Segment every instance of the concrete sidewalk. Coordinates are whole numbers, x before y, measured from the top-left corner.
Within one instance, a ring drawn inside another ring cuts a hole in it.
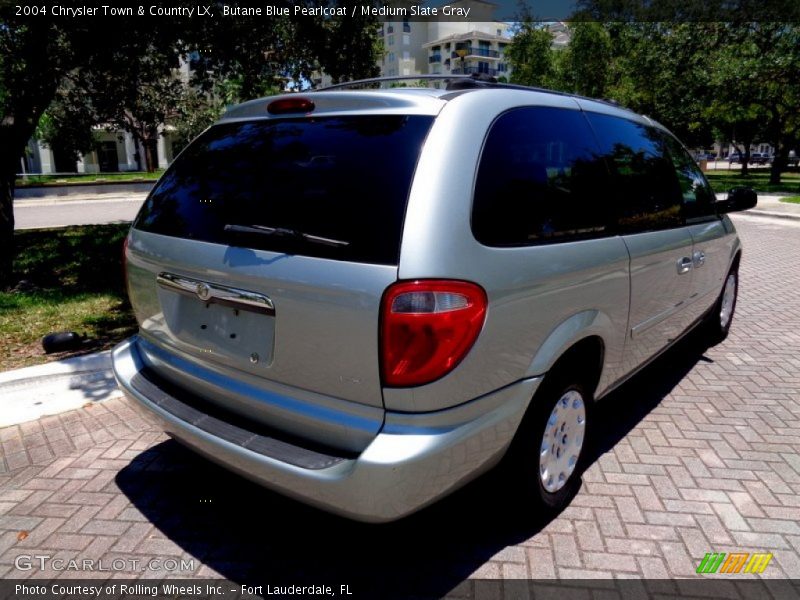
[[[781,202],[781,199],[788,195],[765,195],[759,194],[757,206],[753,209],[749,210],[746,214],[783,218],[789,218],[800,219],[800,204]],[[718,195],[718,199],[724,199],[725,195]]]
[[[15,198],[14,207],[34,207],[55,205],[96,204],[103,202],[119,202],[126,201],[142,203],[149,192],[115,192],[117,193],[97,194],[76,194],[68,196],[61,196],[55,195],[32,198]]]
[[[57,414],[83,407],[87,404],[122,396],[111,371],[110,351],[106,351],[0,373],[0,427],[19,424],[38,419],[43,416]]]

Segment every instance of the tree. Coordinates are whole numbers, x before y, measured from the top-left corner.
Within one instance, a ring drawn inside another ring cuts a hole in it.
[[[551,32],[539,22],[528,4],[520,0],[520,11],[517,17],[517,23],[511,43],[506,47],[505,56],[511,68],[510,83],[540,87],[553,86],[556,70],[556,58],[552,48],[553,36]]]
[[[378,35],[377,18],[361,16],[358,8],[354,16],[338,17],[329,19],[322,24],[326,35],[315,38],[323,42],[317,53],[321,67],[331,78],[333,83],[377,76],[379,72],[378,61],[383,51],[383,44]],[[355,1],[356,8],[362,4],[371,5],[368,0]]]
[[[604,21],[612,43],[610,94],[635,110],[654,116],[679,134],[685,141],[699,145],[708,141],[714,128],[741,143],[742,153],[749,156],[750,144],[760,138],[769,141],[777,153],[770,174],[770,183],[779,183],[790,147],[800,131],[800,4],[776,0],[696,3],[671,0],[655,0],[645,3],[635,0],[579,0],[575,19]]]
[[[611,39],[609,34],[600,23],[595,22],[577,21],[569,25],[570,41],[568,46],[563,52],[563,56],[558,65],[560,88],[564,90],[590,97],[602,98],[606,95],[611,61]]]
[[[78,98],[83,102],[88,97],[94,100],[110,90],[111,76],[129,61],[145,54],[148,48],[159,48],[161,52],[178,54],[184,50],[176,31],[176,23],[169,19],[159,20],[159,27],[143,20],[130,20],[124,35],[101,18],[53,19],[41,16],[18,19],[13,14],[13,6],[3,5],[0,9],[0,115],[0,288],[10,285],[14,252],[13,239],[14,224],[13,201],[15,176],[27,143],[34,133],[43,114],[56,98],[59,89],[70,89],[64,84],[72,78],[84,85],[88,78],[75,77],[78,73],[92,74],[93,90],[81,89],[81,94],[70,94],[71,102]]]
[[[511,67],[510,79],[512,83],[540,87],[551,86],[555,77],[554,53],[552,46],[553,36],[548,30],[531,20],[521,22],[512,40],[506,49],[505,54]]]
[[[8,5],[0,9],[0,289],[10,283],[12,260],[14,252],[13,237],[14,226],[13,201],[15,176],[28,139],[32,136],[43,113],[53,100],[61,78],[74,64],[75,56],[72,41],[73,36],[79,35],[84,23],[78,20],[70,22],[68,28],[57,31],[46,20],[35,20],[21,25],[10,21],[12,7]]]
[[[707,107],[714,98],[715,89],[709,84],[707,63],[710,51],[707,39],[697,28],[698,23],[655,22],[607,24],[612,47],[611,52],[613,64],[610,71],[608,92],[610,97],[637,112],[643,113],[663,123],[689,145],[707,145],[711,140],[712,128],[706,116]]]
[[[150,173],[157,168],[157,144],[164,125],[170,118],[178,114],[178,105],[183,95],[184,83],[176,72],[179,65],[178,58],[174,52],[166,52],[156,47],[147,47],[141,55],[133,57],[121,68],[110,74],[100,76],[110,87],[106,93],[93,95],[100,121],[113,129],[121,129],[130,133],[138,146],[144,150],[144,167]],[[99,82],[91,82],[90,89],[97,90]]]
[[[321,70],[330,75],[334,81],[373,76],[378,72],[377,62],[382,52],[378,37],[378,22],[376,17],[363,17],[356,10],[356,16],[334,17],[320,19],[280,17],[258,20],[230,20],[221,24],[214,20],[205,21],[194,35],[193,42],[197,50],[192,59],[193,82],[206,92],[222,82],[234,84],[236,99],[245,100],[260,97],[284,89],[290,81],[297,90],[310,82],[314,73]],[[314,5],[334,5],[333,0],[317,0]]]
[[[74,163],[82,156],[97,148],[97,138],[92,127],[97,120],[94,108],[87,97],[76,94],[73,81],[65,80],[59,87],[52,102],[40,119],[35,132],[34,136],[55,153]]]
[[[27,143],[60,89],[67,91],[64,108],[71,110],[79,103],[91,103],[94,125],[116,125],[131,132],[145,148],[145,158],[149,168],[153,167],[154,145],[164,122],[181,117],[176,109],[184,91],[172,72],[181,57],[193,56],[198,97],[212,99],[221,82],[228,82],[235,90],[236,100],[254,98],[283,88],[288,80],[302,86],[320,67],[342,78],[372,75],[377,57],[377,24],[374,19],[296,19],[281,17],[257,19],[221,18],[223,2],[214,2],[211,9],[219,18],[191,19],[160,17],[156,20],[138,18],[109,20],[102,17],[62,18],[43,16],[16,18],[13,5],[0,4],[0,289],[11,284],[14,227],[13,200],[15,176]],[[192,3],[176,0],[170,7],[197,7]],[[350,63],[342,70],[339,63]]]
[[[196,137],[220,118],[226,107],[234,102],[232,91],[222,83],[209,92],[204,92],[194,87],[185,86],[178,106],[177,114],[172,117],[168,123],[172,129],[171,134],[173,152],[177,154],[184,148]]]

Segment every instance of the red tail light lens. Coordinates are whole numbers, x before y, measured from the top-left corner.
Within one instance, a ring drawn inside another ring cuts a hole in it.
[[[439,379],[457,366],[473,345],[484,323],[487,305],[486,294],[480,286],[470,282],[442,280],[421,280],[393,284],[384,295],[381,310],[381,358],[383,383],[387,386],[402,387],[421,385]]]
[[[122,247],[122,270],[123,282],[122,280],[123,288],[130,298],[128,290],[128,280],[127,257],[127,252],[129,240],[129,236],[126,235]]]

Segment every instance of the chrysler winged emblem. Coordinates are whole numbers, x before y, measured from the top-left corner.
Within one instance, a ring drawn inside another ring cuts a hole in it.
[[[204,301],[209,299],[211,292],[209,285],[203,282],[199,282],[196,287],[196,293],[199,298]]]

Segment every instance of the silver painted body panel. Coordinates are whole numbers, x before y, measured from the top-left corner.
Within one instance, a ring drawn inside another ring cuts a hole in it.
[[[421,508],[494,466],[505,452],[541,380],[533,379],[521,381],[458,409],[440,412],[428,418],[386,412],[386,426],[355,459],[347,460],[325,469],[308,470],[266,457],[211,435],[161,409],[131,386],[131,380],[144,366],[135,337],[118,346],[113,352],[113,366],[116,377],[126,395],[158,418],[165,431],[180,441],[211,459],[259,483],[310,504],[354,519],[371,522],[392,521]]]
[[[152,234],[132,229],[127,254],[130,297],[143,336],[168,351],[190,356],[195,362],[213,366],[219,373],[226,373],[232,383],[244,375],[259,377],[266,382],[297,388],[297,394],[315,394],[383,409],[377,352],[378,336],[378,314],[381,296],[386,287],[396,279],[396,267],[368,265],[243,249]],[[230,307],[208,306],[200,299],[166,289],[157,283],[158,274],[164,271],[190,278],[241,288],[268,297],[274,306],[274,316],[252,313]],[[219,397],[215,391],[203,395],[216,402],[227,403],[236,396]],[[172,374],[178,384],[183,383],[179,371]],[[263,420],[271,419],[268,408],[264,407]],[[251,362],[253,352],[259,355],[258,363]]]
[[[691,261],[692,251],[692,238],[686,227],[622,236],[630,255],[630,278],[631,298],[629,324],[630,338],[625,354],[624,371],[631,371],[676,339],[692,323],[686,308],[690,294],[693,271],[691,267],[680,274],[678,264],[685,256]]]

